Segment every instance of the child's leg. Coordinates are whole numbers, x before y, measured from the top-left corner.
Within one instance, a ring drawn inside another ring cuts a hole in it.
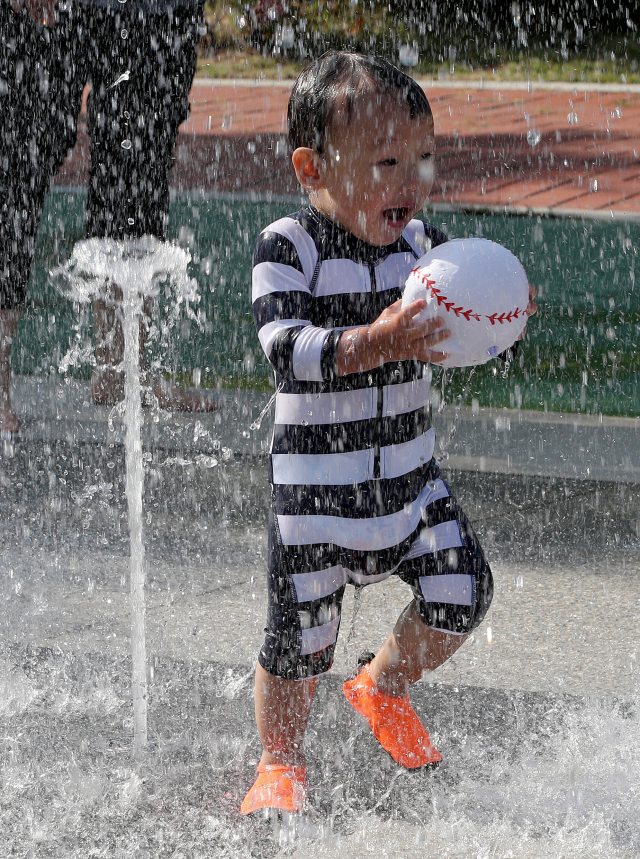
[[[263,747],[263,751],[260,763],[296,766],[304,766],[306,760],[302,749],[305,730],[312,705],[317,683],[317,678],[295,681],[285,680],[269,673],[258,663],[255,680],[255,711],[258,730]]]
[[[428,627],[421,618],[415,602],[413,600],[401,613],[389,638],[370,665],[369,671],[372,680],[379,690],[392,697],[404,697],[408,692],[409,687],[419,679],[425,670],[433,670],[443,664],[466,641],[467,635],[456,635]]]
[[[11,349],[21,311],[15,309],[5,310],[0,308],[0,432],[14,433],[18,431],[19,425],[17,416],[11,404]]]
[[[258,776],[243,800],[240,810],[245,815],[264,809],[278,809],[290,812],[302,812],[306,799],[306,770],[304,753],[302,749],[305,731],[315,693],[317,678],[297,681],[283,679],[271,674],[258,664],[256,671],[255,688],[255,714],[263,751],[258,767]]]
[[[422,619],[414,601],[404,609],[397,621],[393,631],[376,657],[354,678],[343,683],[343,691],[354,708],[365,718],[374,734],[385,750],[402,766],[412,769],[435,764],[443,759],[433,745],[430,736],[411,706],[408,695],[409,687],[420,678],[424,670],[438,668],[462,643],[467,636],[454,635],[428,627]]]
[[[397,762],[408,768],[415,768],[442,760],[433,746],[426,730],[411,707],[408,695],[408,688],[418,680],[424,670],[432,670],[445,662],[462,644],[468,635],[482,620],[490,604],[493,592],[492,575],[473,530],[443,481],[436,479],[433,484],[437,496],[424,512],[425,535],[420,535],[412,548],[413,556],[401,565],[397,573],[413,590],[414,600],[400,615],[392,633],[379,653],[357,676],[343,685],[343,691],[352,705],[367,721],[379,742]]]

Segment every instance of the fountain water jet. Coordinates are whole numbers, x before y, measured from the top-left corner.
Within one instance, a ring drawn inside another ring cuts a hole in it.
[[[141,759],[147,743],[147,679],[144,542],[142,521],[144,472],[141,435],[142,421],[142,389],[140,371],[140,323],[144,299],[158,294],[158,281],[170,278],[179,301],[193,302],[197,300],[196,282],[187,276],[187,266],[190,260],[189,251],[151,237],[119,242],[108,239],[89,239],[76,244],[71,258],[66,265],[52,272],[61,291],[70,299],[77,302],[86,302],[99,296],[108,284],[114,284],[122,290],[122,318],[124,345],[122,368],[124,372],[124,404],[125,426],[126,492],[130,541],[130,588],[133,721],[134,728],[133,745],[134,758]]]

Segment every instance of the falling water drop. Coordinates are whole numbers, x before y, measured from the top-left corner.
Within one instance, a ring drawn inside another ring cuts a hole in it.
[[[126,70],[126,71],[119,75],[119,77],[110,85],[109,89],[114,87],[118,85],[123,82],[130,80],[130,70]]]
[[[567,121],[570,125],[574,125],[578,124],[578,115],[574,112],[570,112],[567,116]]]
[[[412,67],[418,64],[419,58],[419,53],[417,47],[414,45],[405,44],[399,47],[399,61],[402,66],[407,67]]]
[[[14,457],[15,453],[14,435],[9,431],[4,430],[0,433],[0,437],[2,442],[2,454],[5,459],[10,459]]]
[[[531,147],[535,147],[541,140],[541,134],[538,130],[530,129],[527,133],[527,141]]]
[[[132,143],[130,139],[124,139],[121,143],[121,147],[126,150],[130,150],[132,147]]]

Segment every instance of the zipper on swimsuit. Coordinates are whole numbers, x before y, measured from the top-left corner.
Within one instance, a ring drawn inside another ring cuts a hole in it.
[[[379,316],[378,307],[378,303],[377,284],[375,270],[375,264],[370,262],[368,265],[370,274],[371,288],[375,318]],[[373,479],[380,479],[381,475],[381,448],[379,436],[376,436],[374,446]],[[378,381],[377,388],[377,425],[379,428],[383,412],[383,385]],[[378,372],[378,380],[381,378]]]

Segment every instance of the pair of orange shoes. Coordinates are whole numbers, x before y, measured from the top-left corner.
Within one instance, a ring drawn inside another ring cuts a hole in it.
[[[365,664],[358,676],[343,683],[343,692],[356,711],[365,718],[379,742],[397,763],[408,769],[413,769],[440,762],[442,757],[432,744],[430,737],[411,706],[408,696],[397,698],[386,695],[375,686],[370,675],[369,665]],[[258,766],[258,778],[242,802],[241,813],[248,814],[263,808],[274,808],[295,813],[302,812],[306,797],[306,768],[302,766],[264,765]]]

